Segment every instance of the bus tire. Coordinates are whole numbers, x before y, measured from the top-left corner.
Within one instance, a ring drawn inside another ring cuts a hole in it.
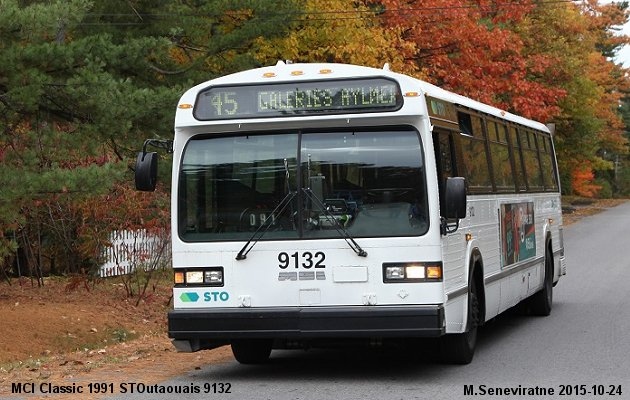
[[[245,339],[241,340],[233,340],[231,343],[231,348],[234,356],[237,361],[242,364],[261,364],[268,361],[272,348],[272,341],[264,339]]]
[[[449,364],[458,364],[462,365],[469,364],[473,358],[476,346],[478,329],[480,314],[479,298],[475,279],[471,278],[469,294],[468,321],[468,328],[465,332],[457,334],[448,334],[442,337],[440,345],[442,361]]]
[[[545,272],[543,288],[532,296],[529,301],[529,310],[532,315],[541,316],[548,316],[551,312],[553,301],[553,259],[552,259],[550,246],[547,246],[547,249],[545,253]]]

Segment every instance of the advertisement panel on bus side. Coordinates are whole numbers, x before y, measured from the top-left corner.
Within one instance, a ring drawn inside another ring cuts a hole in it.
[[[519,203],[509,203],[501,204],[500,209],[501,235],[501,246],[502,268],[536,256],[536,243],[534,217],[534,202],[521,202]]]

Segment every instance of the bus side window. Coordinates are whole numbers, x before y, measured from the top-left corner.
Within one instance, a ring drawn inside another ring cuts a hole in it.
[[[509,126],[509,137],[511,144],[511,150],[514,161],[514,163],[516,174],[515,173],[517,184],[517,192],[523,192],[527,191],[527,188],[523,163],[519,139],[516,128],[513,126]]]
[[[457,176],[453,139],[449,131],[439,129],[435,128],[433,135],[434,149],[435,152],[439,191],[441,198],[444,194],[444,192],[447,178]]]
[[[457,113],[458,119],[458,124],[461,132],[466,135],[472,136],[474,135],[473,128],[473,124],[470,115],[466,113],[460,112]]]
[[[543,191],[543,183],[539,159],[538,148],[534,132],[528,129],[519,129],[518,135],[520,139],[521,148],[525,169],[525,171],[529,192]]]
[[[488,134],[488,140],[490,149],[491,161],[493,170],[495,187],[497,192],[510,193],[515,192],[515,180],[511,162],[506,130],[508,128],[503,124],[491,120],[487,120]]]
[[[438,172],[441,185],[447,179],[445,178],[456,176],[454,155],[455,155],[452,141],[454,141],[448,131],[437,131],[434,135],[434,144],[436,156]]]
[[[549,136],[538,135],[539,143],[539,152],[542,170],[544,185],[546,191],[558,191],[558,186],[554,167],[553,156],[553,149],[551,145],[551,140]]]
[[[461,149],[461,159],[468,188],[470,192],[481,193],[489,193],[493,192],[493,185],[489,167],[489,159],[486,148],[486,140],[482,121],[480,117],[476,115],[472,115],[462,112],[458,112],[459,127],[461,132],[458,145]]]

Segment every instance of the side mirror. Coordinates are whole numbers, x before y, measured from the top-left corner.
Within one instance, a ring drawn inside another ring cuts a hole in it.
[[[155,152],[139,152],[137,158],[135,168],[135,185],[137,190],[142,191],[154,191],[157,183],[157,174],[158,154]]]
[[[449,177],[446,181],[444,200],[444,213],[443,217],[447,219],[461,219],[466,217],[466,204],[467,200],[465,184],[465,179],[461,177]]]

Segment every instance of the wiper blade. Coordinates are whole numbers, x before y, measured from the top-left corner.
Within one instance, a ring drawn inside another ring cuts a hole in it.
[[[247,255],[258,241],[262,238],[274,222],[276,216],[280,216],[291,202],[296,195],[297,192],[289,192],[271,212],[269,217],[259,226],[239,252],[236,257],[236,260],[245,260]]]
[[[268,218],[259,226],[236,256],[236,260],[245,260],[247,255],[258,241],[263,237],[275,219],[276,211],[280,210],[277,216],[280,216],[291,202],[294,197],[296,196],[297,192],[292,192],[290,186],[290,172],[288,164],[288,160],[284,157],[283,164],[285,172],[285,186],[287,193],[277,206],[272,210],[270,218]],[[270,219],[272,223],[267,223]],[[260,230],[264,227],[266,228],[262,231]]]
[[[343,226],[339,222],[320,199],[314,194],[310,188],[301,188],[307,197],[321,209],[326,217],[332,224],[335,229],[343,238],[349,246],[358,256],[365,257],[367,256],[367,252],[360,247],[360,246]]]

